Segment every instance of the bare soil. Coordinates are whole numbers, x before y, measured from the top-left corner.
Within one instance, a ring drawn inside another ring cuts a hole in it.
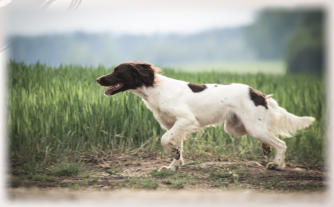
[[[311,193],[319,195],[323,195],[326,190],[327,183],[326,178],[326,170],[322,168],[310,168],[300,165],[294,165],[288,162],[286,170],[269,170],[264,167],[266,163],[265,161],[231,160],[218,158],[194,159],[187,159],[184,166],[175,172],[169,170],[157,171],[162,165],[168,165],[171,160],[162,154],[146,153],[134,153],[130,154],[119,153],[100,156],[82,155],[79,173],[75,175],[63,176],[57,176],[46,173],[27,176],[15,175],[9,175],[9,198],[17,199],[24,198],[37,198],[50,192],[49,196],[52,198],[59,197],[65,198],[78,192],[80,196],[100,192],[123,192],[147,190],[157,192],[172,192],[176,191],[189,192],[219,192],[248,191],[262,193],[279,193],[283,194],[290,193]]]

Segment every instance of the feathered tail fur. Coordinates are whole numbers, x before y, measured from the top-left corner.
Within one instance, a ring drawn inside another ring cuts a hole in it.
[[[269,129],[272,133],[276,135],[280,135],[286,137],[290,137],[298,131],[298,130],[303,129],[309,126],[315,121],[315,117],[306,116],[300,117],[288,112],[284,108],[280,107],[276,101],[272,98],[270,96],[266,98],[269,106]]]

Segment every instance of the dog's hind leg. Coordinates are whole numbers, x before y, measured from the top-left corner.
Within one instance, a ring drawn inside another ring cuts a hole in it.
[[[274,169],[276,168],[281,169],[285,168],[285,161],[286,143],[282,140],[278,138],[269,130],[268,125],[267,118],[268,112],[262,107],[257,107],[252,113],[248,112],[243,113],[243,116],[240,116],[248,134],[254,138],[267,145],[271,146],[275,149],[276,153],[275,157],[273,161],[268,163],[267,166],[268,169]]]
[[[285,168],[285,157],[286,147],[287,149],[286,143],[282,140],[276,137],[271,133],[269,132],[265,132],[266,130],[263,131],[263,132],[252,134],[252,132],[250,132],[250,135],[254,138],[260,141],[266,145],[270,145],[271,146],[275,149],[276,153],[275,157],[273,161],[274,162],[269,162],[266,167],[269,169],[281,169]]]
[[[247,134],[247,132],[242,122],[235,113],[231,112],[227,114],[226,119],[224,125],[224,130],[231,135],[235,137],[237,137],[242,136]],[[262,142],[262,146],[263,152],[265,156],[269,156],[271,152],[271,150],[270,145],[263,143]]]
[[[173,157],[173,160],[169,166],[165,166],[159,169],[167,168],[166,169],[176,170],[177,169],[184,164],[183,157],[182,158],[183,145],[183,141],[186,136],[190,133],[194,131],[196,125],[194,121],[183,119],[181,119],[176,121],[172,128],[165,133],[162,137],[161,142],[165,150],[170,153]]]

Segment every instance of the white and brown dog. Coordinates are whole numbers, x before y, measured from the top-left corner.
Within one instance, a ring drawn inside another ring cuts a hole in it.
[[[161,142],[164,148],[173,155],[173,160],[171,164],[162,168],[168,168],[174,170],[184,164],[182,156],[183,140],[191,133],[206,127],[223,123],[225,131],[233,136],[241,136],[247,134],[263,143],[264,152],[270,152],[270,145],[277,151],[274,160],[266,165],[268,169],[285,168],[285,157],[286,143],[275,136],[278,135],[289,137],[298,130],[308,127],[315,119],[312,117],[299,117],[288,112],[284,108],[280,107],[274,99],[269,95],[265,95],[247,85],[238,83],[226,84],[196,84],[170,78],[157,73],[159,69],[147,63],[136,63],[132,62],[121,64],[116,67],[112,73],[98,78],[97,81],[100,85],[109,87],[105,90],[105,95],[113,95],[128,90],[140,96],[148,108],[152,111],[154,116],[163,128],[168,131],[162,136]]]

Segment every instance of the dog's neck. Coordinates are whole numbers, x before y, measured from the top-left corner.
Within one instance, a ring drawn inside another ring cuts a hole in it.
[[[153,86],[148,86],[150,87],[144,86],[140,87],[136,89],[132,89],[131,92],[132,92],[144,99],[145,101],[149,101],[150,97],[151,98],[157,99],[161,94],[161,86],[162,88],[167,79],[170,79],[167,77],[159,74],[155,74],[155,82]]]

